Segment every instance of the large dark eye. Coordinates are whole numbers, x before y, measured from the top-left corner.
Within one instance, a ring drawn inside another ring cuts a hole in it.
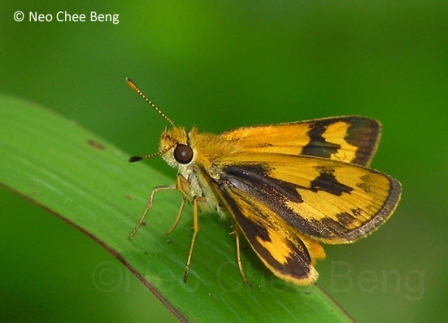
[[[192,148],[186,145],[180,144],[178,144],[175,149],[174,152],[174,157],[176,160],[178,162],[182,164],[187,164],[192,160],[193,156],[193,152]]]

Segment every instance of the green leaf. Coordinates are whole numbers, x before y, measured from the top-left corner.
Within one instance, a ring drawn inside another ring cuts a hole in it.
[[[243,263],[247,276],[254,287],[250,288],[243,283],[235,261],[235,249],[229,223],[218,220],[217,214],[200,214],[200,227],[187,284],[182,281],[192,230],[191,207],[186,206],[182,220],[168,240],[164,233],[171,225],[177,213],[181,197],[179,193],[170,191],[158,193],[146,222],[132,239],[128,239],[128,235],[133,229],[146,205],[148,196],[153,186],[174,183],[174,176],[170,179],[143,163],[131,164],[127,162],[128,156],[103,139],[80,127],[75,123],[34,104],[12,97],[0,96],[0,152],[1,156],[0,181],[4,186],[61,218],[86,234],[113,254],[130,270],[182,321],[202,321],[245,322],[249,320],[263,322],[348,322],[352,319],[316,286],[298,287],[280,280],[268,271],[247,245],[243,245]]]

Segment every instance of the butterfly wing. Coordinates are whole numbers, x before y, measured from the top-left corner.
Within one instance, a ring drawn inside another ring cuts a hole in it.
[[[276,214],[291,227],[316,240],[327,243],[336,244],[352,242],[371,233],[387,220],[397,205],[401,194],[401,185],[397,180],[383,173],[357,165],[313,157],[266,154],[239,154],[235,156],[223,157],[216,161],[216,166],[220,169],[219,190],[223,190],[239,192],[253,203],[259,206],[263,205]]]
[[[291,155],[303,155],[319,157],[367,166],[369,165],[376,151],[380,137],[381,125],[378,121],[369,118],[354,116],[345,116],[311,120],[307,121],[263,126],[245,127],[221,133],[220,137],[235,144],[241,151],[253,153],[267,153]]]
[[[266,266],[277,276],[287,281],[293,282],[299,285],[308,285],[314,283],[318,277],[318,273],[313,265],[317,259],[321,259],[325,258],[325,252],[318,242],[311,240],[295,230],[289,230],[282,219],[266,205],[261,204],[248,194],[242,190],[232,188],[231,186],[224,185],[220,193],[228,209],[233,216],[240,230],[249,242],[253,249]]]
[[[210,177],[215,191],[231,214],[254,250],[262,260],[277,276],[300,285],[312,284],[317,278],[318,274],[313,265],[315,260],[324,258],[325,254],[319,242],[338,244],[352,242],[371,233],[387,220],[397,205],[401,194],[401,185],[396,179],[371,169],[352,164],[314,157],[271,154],[238,154],[220,158],[214,162],[214,176]]]

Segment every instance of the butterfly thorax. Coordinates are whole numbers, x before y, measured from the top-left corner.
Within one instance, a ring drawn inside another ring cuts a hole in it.
[[[178,174],[182,176],[186,181],[186,185],[181,189],[191,200],[194,198],[201,198],[202,202],[200,205],[201,209],[207,209],[217,211],[220,215],[224,215],[219,206],[220,204],[210,184],[210,179],[219,180],[221,170],[214,165],[214,161],[224,156],[228,156],[238,151],[237,146],[230,141],[224,141],[216,135],[208,133],[198,133],[197,127],[193,127],[191,131],[187,132],[184,127],[174,127],[166,130],[161,134],[159,149],[163,158],[171,167],[178,168]],[[191,148],[192,152],[192,159],[188,162],[179,161],[176,155],[178,146],[186,146]]]

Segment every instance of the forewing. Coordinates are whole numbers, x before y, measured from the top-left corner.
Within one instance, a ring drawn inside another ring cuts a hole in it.
[[[380,137],[381,125],[377,120],[355,116],[345,116],[311,120],[307,121],[263,126],[245,127],[225,132],[220,135],[224,140],[232,142],[243,152],[260,153],[269,153],[291,155],[303,155],[319,157],[367,166],[369,165],[376,151]]]
[[[257,201],[253,207],[239,208],[245,210],[244,214],[254,212],[256,218],[260,213],[255,209],[261,205],[297,231],[307,236],[322,242],[336,244],[352,242],[371,233],[387,220],[397,205],[401,194],[401,185],[396,179],[374,170],[351,164],[319,158],[302,156],[290,156],[271,154],[240,154],[233,156],[223,157],[216,161],[215,165],[220,171],[220,191],[234,192],[246,196],[246,200]]]

